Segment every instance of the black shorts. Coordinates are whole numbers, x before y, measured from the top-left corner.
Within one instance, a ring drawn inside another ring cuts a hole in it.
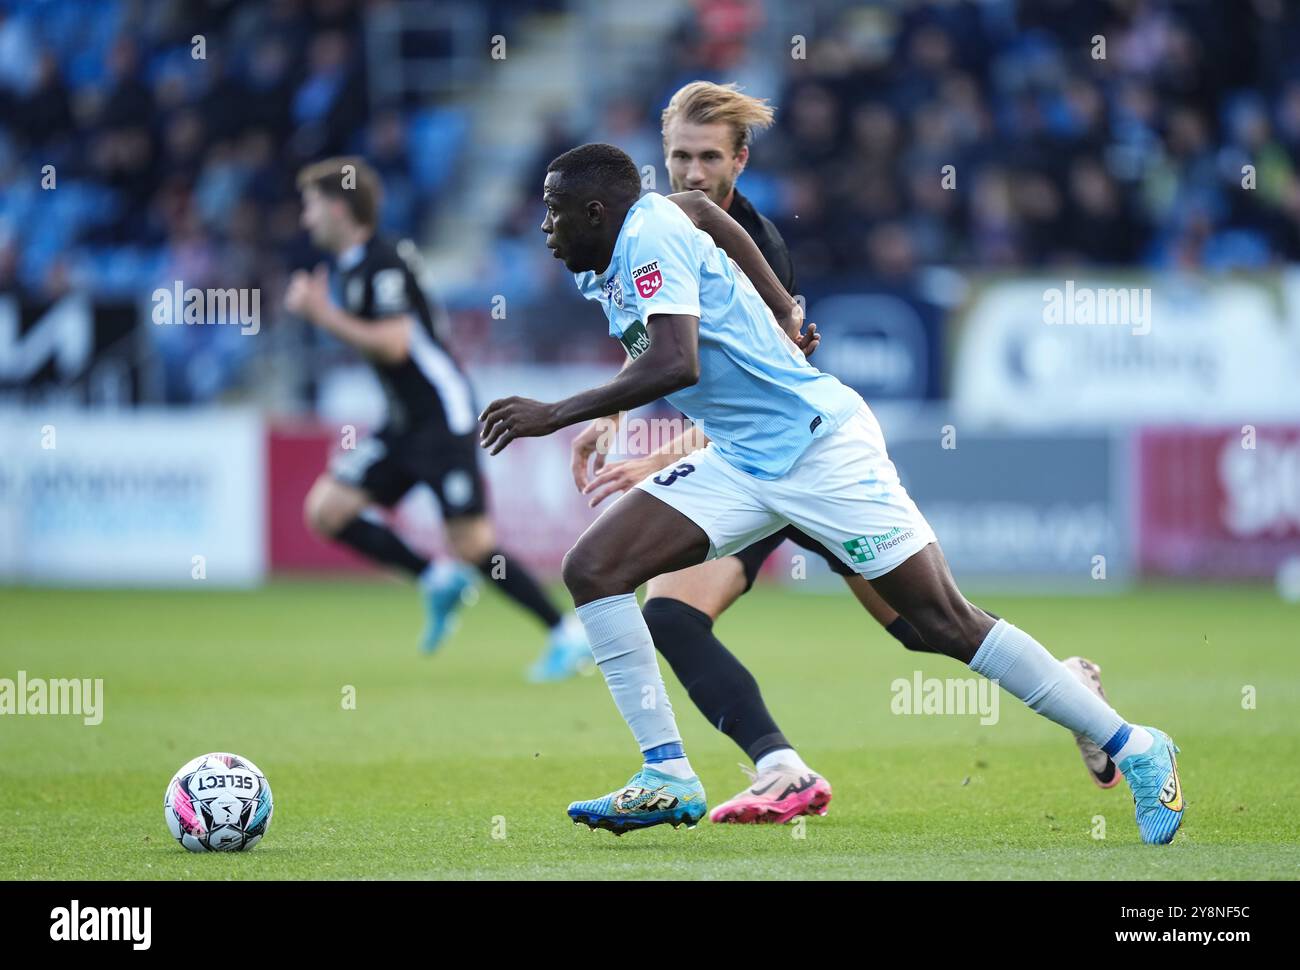
[[[433,425],[395,434],[385,431],[359,441],[354,449],[338,451],[331,459],[329,473],[336,481],[365,490],[380,505],[391,507],[417,484],[424,483],[431,487],[445,520],[486,513],[486,486],[478,466],[480,448],[477,431],[464,435],[454,435],[445,426]]]
[[[734,555],[742,564],[746,581],[745,591],[750,589],[763,563],[783,541],[788,539],[800,546],[821,556],[836,575],[845,577],[854,575],[854,571],[835,554],[819,542],[791,524],[777,532],[752,544]]]

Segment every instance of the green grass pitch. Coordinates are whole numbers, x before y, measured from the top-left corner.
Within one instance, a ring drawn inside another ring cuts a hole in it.
[[[459,633],[432,659],[417,654],[420,608],[411,586],[379,582],[282,582],[251,592],[0,590],[0,677],[101,677],[104,682],[104,723],[88,728],[77,717],[0,716],[0,879],[783,878],[1296,879],[1300,874],[1294,807],[1300,799],[1300,608],[1252,587],[1155,587],[1101,598],[980,596],[978,602],[1034,633],[1060,658],[1079,652],[1101,664],[1110,699],[1126,717],[1165,728],[1178,741],[1188,817],[1173,846],[1149,847],[1139,843],[1127,786],[1101,792],[1088,781],[1070,735],[1003,695],[999,723],[982,727],[975,716],[907,716],[892,714],[890,684],[896,677],[964,675],[952,660],[906,653],[844,594],[820,596],[759,587],[719,623],[719,634],[753,669],[780,724],[836,791],[829,815],[798,826],[662,828],[619,836],[575,827],[563,813],[567,803],[621,786],[639,764],[635,746],[598,676],[556,685],[526,685],[521,674],[541,645],[536,627],[491,592],[466,613]],[[243,753],[268,773],[276,802],[267,839],[250,853],[190,855],[169,838],[162,819],[163,787],[184,761],[213,749]],[[714,805],[742,787],[741,754],[699,715],[671,677],[668,686],[691,757]],[[355,710],[342,704],[347,686],[355,688]],[[1246,687],[1254,687],[1254,708],[1242,706]]]

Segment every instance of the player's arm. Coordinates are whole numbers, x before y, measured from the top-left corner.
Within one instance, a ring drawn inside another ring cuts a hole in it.
[[[389,365],[400,364],[408,358],[411,332],[414,322],[410,316],[405,314],[381,319],[366,321],[351,315],[330,302],[310,321],[342,340],[367,356]]]
[[[492,402],[482,413],[481,445],[495,455],[516,438],[545,436],[570,425],[642,406],[698,382],[700,369],[698,353],[698,317],[678,312],[651,315],[646,323],[651,345],[608,383],[555,403],[546,403],[518,397],[509,397]]]
[[[571,444],[571,470],[576,488],[580,491],[584,491],[589,481],[589,473],[599,473],[603,468],[612,443],[616,439],[623,415],[618,414],[596,418],[575,436]]]
[[[588,483],[589,466],[597,474],[603,467],[611,445],[617,435],[624,416],[620,411],[610,415],[596,418],[574,438],[571,444],[571,470],[577,490],[584,491]],[[620,372],[631,363],[631,358],[625,358],[620,368]],[[593,454],[596,460],[591,461]]]
[[[811,355],[818,339],[815,324],[809,324],[807,334],[803,333],[803,308],[785,289],[753,239],[725,210],[713,203],[702,190],[671,194],[667,197],[684,211],[696,226],[708,234],[736,263],[753,284],[783,330],[807,355]]]
[[[611,495],[626,491],[648,476],[677,461],[683,456],[705,447],[710,440],[699,426],[693,425],[671,441],[656,451],[646,456],[621,460],[596,469],[595,475],[580,490],[589,496],[589,507],[594,507]]]
[[[292,275],[285,297],[285,308],[338,338],[367,356],[386,364],[397,364],[407,359],[414,322],[409,314],[398,314],[374,320],[363,320],[346,312],[329,298],[327,268],[321,263],[312,274],[300,269]]]

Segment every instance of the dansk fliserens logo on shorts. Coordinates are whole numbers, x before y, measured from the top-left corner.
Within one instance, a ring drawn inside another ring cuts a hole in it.
[[[82,907],[77,899],[73,899],[68,907],[57,907],[51,910],[50,938],[54,941],[63,942],[107,941],[112,942],[130,941],[134,950],[149,950],[151,943],[151,907]]]

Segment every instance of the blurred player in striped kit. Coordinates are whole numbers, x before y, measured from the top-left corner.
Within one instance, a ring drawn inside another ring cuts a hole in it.
[[[547,646],[529,674],[534,681],[563,679],[592,664],[585,636],[574,615],[563,616],[526,568],[500,550],[487,511],[485,484],[478,465],[476,409],[468,380],[439,338],[430,307],[419,282],[414,253],[376,235],[381,189],[379,177],[363,159],[349,157],[322,160],[303,169],[297,178],[303,204],[302,223],[315,244],[333,257],[333,275],[323,263],[312,273],[301,269],[292,276],[285,298],[286,308],[360,352],[372,368],[386,396],[386,425],[351,449],[337,454],[306,496],[305,520],[320,536],[346,545],[374,562],[400,570],[418,580],[428,618],[420,646],[431,654],[453,629],[456,613],[472,587],[474,570],[548,629]],[[430,560],[416,553],[382,521],[367,513],[375,507],[390,507],[421,482],[429,487],[439,505],[454,559]]]

